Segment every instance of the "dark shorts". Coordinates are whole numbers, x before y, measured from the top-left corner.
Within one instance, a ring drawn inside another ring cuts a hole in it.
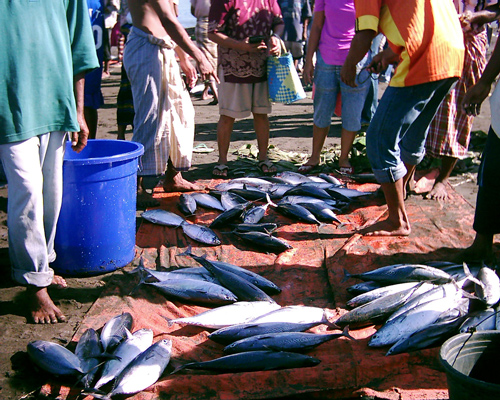
[[[490,128],[486,144],[482,155],[480,168],[478,175],[478,182],[479,188],[477,198],[475,216],[473,227],[475,231],[481,234],[493,235],[500,233],[500,139],[494,131]]]

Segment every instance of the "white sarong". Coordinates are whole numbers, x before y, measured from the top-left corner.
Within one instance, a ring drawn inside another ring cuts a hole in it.
[[[192,153],[194,137],[194,109],[190,97],[180,73],[180,69],[175,57],[174,44],[169,37],[159,38],[153,36],[133,27],[128,37],[125,47],[123,61],[131,84],[135,114],[133,140],[144,145],[145,152],[141,159],[141,168],[138,175],[143,176],[153,175],[158,176],[165,172],[169,158],[177,171],[186,171],[191,167]]]

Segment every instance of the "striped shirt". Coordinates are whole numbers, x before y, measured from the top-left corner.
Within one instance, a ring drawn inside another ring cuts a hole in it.
[[[400,60],[390,85],[397,87],[411,86],[453,77],[461,77],[464,57],[464,49],[463,36],[457,13],[452,0],[355,0],[356,14],[356,31],[368,29],[384,33],[391,49],[400,56]]]

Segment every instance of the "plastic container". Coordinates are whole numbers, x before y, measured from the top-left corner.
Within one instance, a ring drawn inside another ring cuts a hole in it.
[[[144,150],[142,145],[132,141],[94,139],[90,141],[81,153],[74,152],[71,148],[71,143],[67,142],[65,157],[63,165],[63,198],[61,212],[58,222],[55,242],[56,260],[51,266],[58,274],[73,276],[86,276],[110,272],[126,265],[133,260],[135,253],[136,221],[136,200],[138,161]]]
[[[479,331],[472,334],[468,333],[459,334],[448,339],[442,346],[440,350],[440,360],[446,372],[450,400],[500,400],[500,375],[497,367],[500,354],[500,331]]]

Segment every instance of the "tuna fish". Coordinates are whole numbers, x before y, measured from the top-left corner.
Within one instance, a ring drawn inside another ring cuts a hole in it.
[[[244,232],[234,231],[235,234],[242,239],[253,244],[263,250],[275,253],[280,253],[292,248],[294,248],[283,240],[279,238],[275,237],[270,234],[259,232]]]
[[[331,327],[338,327],[328,320],[332,317],[326,309],[318,307],[296,305],[294,306],[288,306],[275,310],[269,312],[253,319],[249,322],[253,323],[276,322],[311,323],[325,324]]]
[[[350,300],[346,303],[347,307],[351,308],[355,308],[362,305],[374,300],[385,296],[391,294],[399,292],[415,287],[420,283],[417,282],[407,282],[409,283],[404,283],[385,286],[379,287],[359,294]]]
[[[201,225],[189,223],[185,221],[181,226],[185,234],[192,239],[198,242],[214,246],[222,244],[220,240],[215,233],[209,228]]]
[[[195,200],[192,196],[191,194],[184,193],[180,195],[178,204],[179,208],[184,215],[189,216],[194,215],[196,211],[197,205],[196,201]]]
[[[225,211],[229,210],[242,204],[247,204],[248,202],[247,200],[240,196],[235,193],[229,192],[223,192],[221,195],[221,204],[222,204]]]
[[[182,217],[172,212],[166,210],[158,209],[153,209],[145,211],[141,214],[141,217],[146,220],[153,223],[177,228],[185,221]]]
[[[482,267],[479,271],[476,278],[481,282],[475,285],[475,291],[477,296],[485,303],[488,308],[498,303],[500,299],[500,279],[495,271],[487,267]]]
[[[218,329],[232,325],[241,323],[245,323],[252,319],[281,307],[276,302],[259,301],[256,302],[238,302],[206,311],[194,316],[174,319],[167,319],[169,326],[174,324],[199,326],[214,329]]]
[[[200,193],[196,192],[191,194],[191,195],[194,199],[196,202],[197,206],[200,206],[209,209],[213,209],[221,211],[225,211],[225,210],[220,201],[220,200],[206,193]]]
[[[239,204],[225,211],[215,218],[211,224],[210,223],[210,228],[217,228],[224,227],[233,222],[240,219],[244,211],[248,208],[251,203],[247,202],[248,203]]]
[[[322,199],[331,199],[332,197],[323,189],[317,185],[309,184],[300,184],[290,189],[286,192],[285,192],[284,196],[308,196],[317,198]]]
[[[228,344],[252,336],[283,332],[302,332],[321,324],[322,323],[316,321],[309,323],[281,322],[273,322],[251,323],[238,324],[219,329],[213,332],[209,336],[209,338],[214,341],[223,344]]]
[[[274,223],[265,223],[247,224],[241,223],[243,224],[235,224],[231,226],[234,230],[236,232],[259,232],[263,233],[270,234],[275,231],[278,227],[278,225]]]
[[[171,298],[179,299],[197,304],[206,305],[223,305],[233,303],[237,301],[236,295],[223,286],[205,281],[192,279],[173,279],[161,282],[146,283],[146,285],[154,286],[156,288],[161,292]]]
[[[348,332],[347,326],[342,333],[320,334],[301,332],[284,332],[264,334],[254,336],[239,340],[225,347],[224,352],[230,354],[252,351],[265,350],[300,352],[304,352],[312,349],[328,341],[339,338],[343,336],[353,339]]]
[[[464,333],[477,331],[490,330],[496,330],[496,322],[497,316],[495,310],[491,308],[486,308],[488,309],[473,312],[469,314],[459,329],[460,333]]]
[[[153,331],[149,329],[141,329],[132,334],[128,332],[127,337],[116,349],[113,354],[114,358],[107,361],[103,366],[101,376],[94,386],[97,389],[114,379],[119,375],[132,360],[152,345],[153,339]]]
[[[184,365],[171,373],[175,373],[183,369],[195,369],[210,370],[222,372],[237,372],[266,371],[293,368],[312,367],[317,365],[321,362],[318,359],[298,353],[288,352],[260,351],[249,352],[234,354],[215,359],[210,361],[200,362],[192,362]]]
[[[325,208],[322,203],[298,203],[309,211],[315,216],[317,220],[331,223],[334,222],[341,223],[341,222],[336,215],[329,206]]]
[[[40,340],[30,342],[27,346],[27,352],[33,362],[42,369],[56,376],[81,376],[87,372],[82,369],[80,359],[72,352],[68,349],[56,343]]]
[[[83,387],[90,387],[96,374],[102,352],[100,341],[97,332],[93,329],[89,327],[82,335],[75,348],[75,355],[79,358],[81,369],[87,372],[82,379]]]
[[[305,182],[311,182],[310,178],[304,175],[290,171],[284,171],[276,175],[282,179],[286,182],[290,184],[295,185]]]
[[[280,203],[277,208],[278,212],[293,219],[298,220],[304,222],[316,224],[321,225],[321,222],[308,210],[304,207],[299,204],[294,204]]]
[[[108,353],[112,353],[117,346],[123,339],[127,337],[126,332],[131,330],[133,322],[132,314],[125,312],[112,318],[105,324],[101,332],[100,336],[100,340],[104,351]]]
[[[261,205],[253,207],[249,209],[244,212],[242,217],[243,223],[248,224],[255,224],[259,222],[264,216],[270,204],[271,205],[276,206],[276,204],[272,203],[270,199],[268,194],[266,192],[265,196],[267,200],[266,204]]]

